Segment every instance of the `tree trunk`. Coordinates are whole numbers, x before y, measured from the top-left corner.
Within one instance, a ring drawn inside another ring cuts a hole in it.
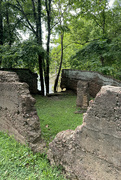
[[[49,66],[50,62],[48,61],[50,61],[49,57],[50,47],[50,39],[51,31],[50,27],[51,17],[51,0],[48,0],[49,2],[48,4],[47,0],[45,1],[47,16],[47,28],[48,32],[47,43],[47,55],[46,59],[45,74],[45,78],[46,90],[46,94],[49,94]]]
[[[41,93],[44,97],[44,84],[43,71],[43,66],[42,61],[43,57],[40,55],[38,55],[39,67],[40,80],[41,86]]]
[[[61,57],[60,64],[57,76],[55,80],[54,88],[54,92],[57,92],[57,87],[59,79],[59,77],[62,65],[63,59],[63,32],[61,35]]]
[[[32,1],[33,15],[34,19],[36,23],[36,34],[35,32],[36,36],[36,39],[38,39],[38,25],[39,21],[38,21],[36,9],[35,5],[35,1],[34,0],[30,0]],[[38,7],[38,9],[39,9],[39,8]]]
[[[0,45],[3,45],[3,22],[2,9],[2,0],[0,0]],[[2,59],[0,56],[0,66],[1,68]]]
[[[2,0],[0,0],[0,45],[3,45],[3,22],[2,9]]]
[[[8,40],[8,42],[11,47],[12,44],[12,36],[10,24],[9,17],[9,9],[7,8],[9,8],[7,4],[6,9],[6,18],[7,26],[7,30],[8,34],[7,32]]]
[[[48,36],[50,36],[48,33],[47,47],[47,54],[46,61],[45,74],[45,78],[46,90],[46,94],[49,94],[49,63],[50,65],[49,60],[49,45],[50,37]]]
[[[41,15],[42,15],[41,8],[41,0],[38,0],[38,16],[37,23],[38,21],[37,26],[38,29],[35,30],[38,32],[38,36],[36,37],[38,37],[37,41],[40,46],[42,47],[42,30]],[[41,89],[42,94],[44,97],[44,82],[43,71],[44,67],[43,69],[44,66],[43,64],[44,62],[44,56],[42,54],[38,54],[39,68],[40,77]]]

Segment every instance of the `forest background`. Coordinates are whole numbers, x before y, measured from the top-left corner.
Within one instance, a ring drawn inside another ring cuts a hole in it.
[[[121,80],[121,0],[115,0],[110,7],[111,1],[105,0],[20,0],[0,0],[0,66],[6,68],[27,68],[34,72],[38,72],[40,76],[41,87],[42,95],[44,95],[44,90],[46,86],[46,93],[49,93],[49,78],[50,74],[55,74],[57,75],[55,80],[54,91],[56,91],[60,73],[62,68],[68,68],[101,72],[101,73],[108,75]],[[29,34],[28,40],[22,40],[21,33]],[[46,32],[46,38],[45,35],[45,30]]]

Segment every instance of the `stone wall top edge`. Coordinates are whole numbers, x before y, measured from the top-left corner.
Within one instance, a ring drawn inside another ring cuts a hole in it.
[[[8,71],[4,71],[0,70],[0,74],[10,74],[8,73],[13,74],[17,74],[14,72]]]
[[[9,72],[14,71],[27,71],[31,74],[37,75],[38,74],[33,72],[29,69],[25,68],[0,68],[0,71],[11,71]]]
[[[102,73],[95,71],[88,71],[84,70],[72,69],[62,69],[63,74],[65,70],[66,71],[70,72],[69,71],[71,72],[73,71],[77,72],[75,71],[80,72],[86,72],[84,73],[88,72],[93,74],[100,75],[104,77],[118,82],[121,83],[121,81],[112,77],[107,75],[103,75]]]
[[[0,71],[0,81],[3,82],[7,82],[5,81],[10,82],[18,81],[19,79],[19,78],[15,72],[5,71]]]
[[[118,87],[110,85],[105,85],[107,86],[102,86],[100,92],[98,93],[103,93],[103,91],[107,90],[105,91],[109,91],[115,93],[115,92],[120,93],[121,93],[121,87],[119,85]]]

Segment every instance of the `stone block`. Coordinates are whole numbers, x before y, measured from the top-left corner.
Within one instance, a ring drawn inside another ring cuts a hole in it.
[[[41,134],[40,123],[35,107],[34,108],[35,103],[35,99],[31,96],[29,91],[29,87],[26,83],[22,83],[18,81],[19,78],[15,72],[1,71],[0,72],[0,131],[6,132],[10,135],[14,135],[15,139],[24,144],[28,144],[33,151],[38,151],[41,147],[42,140],[41,139]]]
[[[77,84],[77,96],[76,105],[79,107],[81,107],[81,109],[87,109],[87,108],[89,104],[89,87],[88,82],[81,81],[79,80]]]
[[[105,76],[97,72],[87,71],[76,70],[70,69],[63,69],[62,72],[61,79],[61,83],[60,85],[61,89],[65,89],[64,88],[72,90],[76,92],[77,92],[77,87],[78,81],[87,82],[89,85],[89,95],[94,98],[96,95],[100,90],[102,86],[109,85],[114,86],[121,87],[121,81],[114,79],[108,76]]]
[[[48,158],[52,164],[61,165],[65,171],[67,177],[73,180],[121,180],[121,87],[107,86],[103,86],[97,95],[93,102],[92,100],[89,107],[88,107],[87,111],[84,115],[83,124],[79,126],[74,130],[68,130],[58,133],[54,140],[49,144]]]
[[[37,86],[37,76],[38,78],[37,74],[32,72],[28,69],[15,68],[9,69],[11,68],[1,68],[0,71],[1,71],[16,72],[18,76],[17,78],[19,78],[19,81],[23,83],[24,82],[28,84],[30,93],[32,94],[36,94],[38,93]],[[9,81],[11,80],[9,76]],[[7,80],[8,82],[8,79]]]

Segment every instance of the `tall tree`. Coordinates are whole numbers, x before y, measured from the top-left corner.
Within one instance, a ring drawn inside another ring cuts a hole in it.
[[[0,0],[0,45],[3,45],[3,19],[2,6],[2,0]],[[0,57],[0,67],[2,62],[2,57]]]
[[[9,5],[9,0],[0,0],[0,45],[9,44],[10,47],[13,43],[14,43],[17,38],[18,40],[17,28],[19,27],[21,19],[17,16],[18,14],[18,12],[13,11],[13,10]],[[2,58],[1,61],[2,63]]]
[[[56,1],[56,5],[54,6],[56,6],[55,10],[56,16],[55,18],[57,19],[58,23],[55,29],[58,34],[60,37],[61,53],[60,61],[57,75],[55,81],[54,88],[54,92],[58,91],[57,90],[57,87],[58,83],[61,70],[63,61],[63,48],[64,36],[64,32],[65,32],[69,30],[68,27],[68,22],[70,21],[68,21],[70,17],[70,12],[69,14],[70,9],[70,5],[69,1],[59,0],[60,1]]]
[[[19,14],[23,19],[23,20],[22,24],[32,32],[36,39],[37,44],[43,49],[42,44],[43,44],[42,39],[42,1],[40,0],[34,1],[36,0],[30,0],[22,1],[16,0],[10,3],[9,3],[14,9],[18,10]],[[44,94],[44,74],[43,76],[44,70],[44,51],[42,51],[40,52],[42,53],[38,52],[38,58],[39,70],[41,85],[41,90],[43,96]]]
[[[52,18],[51,13],[52,0],[45,0],[45,4],[47,17],[47,40],[46,49],[47,53],[46,56],[46,65],[44,70],[45,72],[45,77],[46,91],[47,95],[49,92],[49,75],[50,69],[49,71],[50,67],[50,43],[51,29],[51,22]]]
[[[2,4],[2,0],[0,0],[0,45],[3,45],[3,12],[2,9],[3,11]]]

